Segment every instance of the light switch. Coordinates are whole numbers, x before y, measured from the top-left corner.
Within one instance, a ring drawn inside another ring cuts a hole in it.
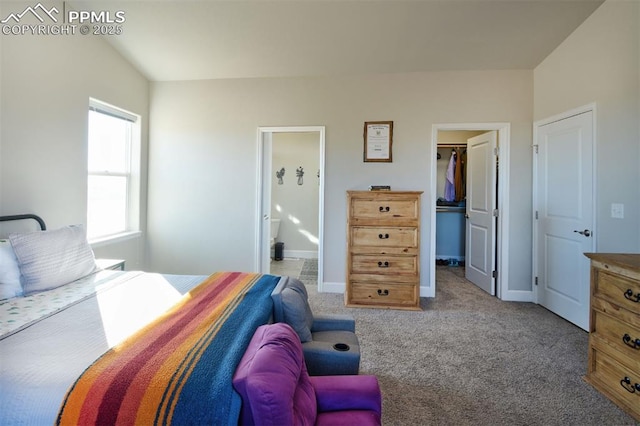
[[[620,219],[624,218],[624,204],[616,203],[612,203],[611,206],[611,217],[614,218],[620,218]]]

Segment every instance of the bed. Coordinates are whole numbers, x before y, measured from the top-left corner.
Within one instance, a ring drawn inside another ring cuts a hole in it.
[[[256,328],[270,321],[272,312],[271,292],[284,277],[241,272],[217,272],[210,275],[171,275],[134,271],[98,270],[81,227],[69,227],[48,231],[40,217],[9,216],[13,220],[35,219],[42,230],[12,235],[8,240],[0,240],[0,343],[0,424],[237,424],[242,400],[232,387],[231,378]],[[69,255],[68,240],[62,247],[56,246],[60,239],[68,239],[71,233],[76,244]],[[15,268],[11,263],[13,255],[19,271],[20,288],[15,287]]]

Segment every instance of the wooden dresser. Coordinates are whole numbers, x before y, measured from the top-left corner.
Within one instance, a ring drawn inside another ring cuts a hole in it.
[[[347,191],[348,206],[347,267],[345,305],[352,307],[371,307],[420,310],[419,290],[420,282],[419,276],[420,200],[422,192],[414,191]]]
[[[640,422],[640,254],[596,254],[586,254],[591,260],[591,295],[589,349],[587,374],[585,380]]]

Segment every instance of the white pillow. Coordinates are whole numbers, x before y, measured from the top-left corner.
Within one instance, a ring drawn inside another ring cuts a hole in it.
[[[96,269],[94,254],[86,239],[86,233],[82,225],[66,226],[57,230],[33,232],[24,234],[14,234],[9,237],[20,268],[23,290],[25,295],[58,287],[93,273]]]
[[[1,300],[23,295],[23,291],[20,280],[20,272],[18,262],[10,242],[7,240],[0,240],[0,300]]]

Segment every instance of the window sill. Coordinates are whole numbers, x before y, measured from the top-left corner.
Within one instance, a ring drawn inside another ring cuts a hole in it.
[[[97,238],[89,240],[89,244],[93,247],[98,247],[116,243],[136,238],[138,238],[142,235],[142,231],[130,231],[104,237]]]

